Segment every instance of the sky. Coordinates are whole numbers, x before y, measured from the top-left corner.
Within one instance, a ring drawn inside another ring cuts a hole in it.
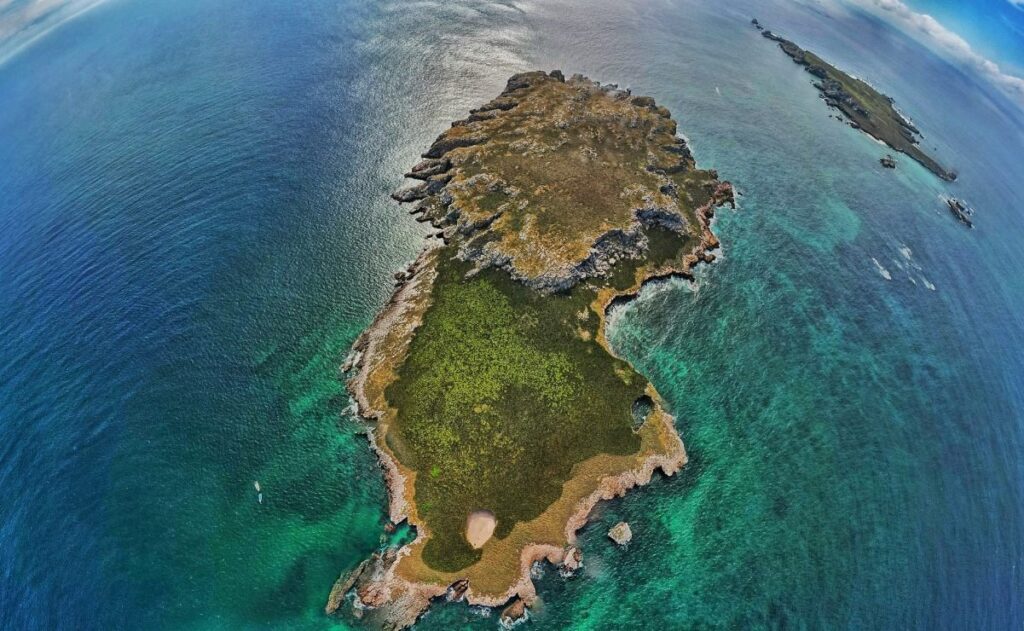
[[[1024,0],[794,0],[840,10],[852,10],[868,12],[886,21],[965,70],[995,85],[1024,111]],[[105,0],[0,0],[0,65],[56,27],[99,4]]]
[[[1024,110],[1024,0],[969,0],[965,1],[935,0],[813,0],[827,9],[857,10],[872,14],[889,23],[969,73],[992,83]]]
[[[907,4],[916,11],[931,15],[951,30],[959,34],[979,52],[1018,76],[1024,76],[1024,0],[908,0]]]

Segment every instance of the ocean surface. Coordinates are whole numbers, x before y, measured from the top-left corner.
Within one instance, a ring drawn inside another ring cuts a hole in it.
[[[351,413],[338,370],[352,342],[391,294],[391,274],[416,256],[425,230],[386,197],[418,155],[448,123],[497,94],[515,71],[560,68],[651,95],[673,112],[702,166],[715,168],[741,192],[740,209],[720,211],[721,258],[694,282],[661,282],[613,313],[610,336],[616,349],[650,378],[671,405],[692,460],[683,473],[601,506],[581,536],[586,570],[568,581],[549,568],[538,579],[541,598],[528,629],[701,628],[1022,629],[1024,620],[1024,115],[1003,97],[873,18],[785,2],[602,1],[442,2],[110,0],[54,29],[0,65],[0,629],[360,629],[352,615],[328,620],[321,611],[333,580],[382,545],[386,493],[376,462]],[[917,122],[939,161],[961,172],[957,184],[942,183],[907,158],[893,172],[880,168],[880,145],[830,117],[805,72],[748,25],[751,16],[877,86]],[[424,629],[494,629],[496,614],[458,604],[437,606],[419,624]],[[953,193],[976,208],[976,230],[967,230],[947,213],[939,196]],[[613,547],[603,533],[620,518],[630,521],[636,538],[626,550]]]

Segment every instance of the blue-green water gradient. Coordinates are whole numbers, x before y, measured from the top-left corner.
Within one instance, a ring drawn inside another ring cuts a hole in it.
[[[316,629],[360,627],[354,615],[328,620],[321,611],[332,581],[380,546],[386,493],[372,454],[350,414],[338,370],[349,346],[391,294],[391,274],[417,254],[424,229],[386,198],[407,166],[449,122],[497,93],[513,71],[556,67],[634,88],[671,108],[702,166],[716,168],[742,192],[739,209],[720,212],[721,258],[693,284],[673,281],[648,287],[639,300],[613,312],[610,338],[668,399],[692,458],[685,472],[603,506],[581,536],[586,570],[572,580],[544,572],[534,628],[950,628],[1019,629],[1024,623],[1024,278],[1023,121],[1017,106],[878,22],[854,13],[831,14],[788,3],[720,6],[710,2],[235,2],[111,0],[47,35],[0,67],[0,625],[12,629]],[[805,73],[748,26],[751,15],[890,93],[924,130],[927,147],[962,176],[948,186],[905,158],[894,172],[878,166],[884,147],[830,118]],[[464,605],[442,605],[422,619],[423,629],[495,628],[495,616]],[[944,211],[940,196],[951,192],[977,208],[977,230],[967,231]],[[636,540],[625,551],[610,546],[603,533],[619,518],[631,521]]]

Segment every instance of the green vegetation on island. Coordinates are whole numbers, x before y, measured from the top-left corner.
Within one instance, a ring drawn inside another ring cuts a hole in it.
[[[895,108],[893,99],[881,93],[864,81],[841,71],[812,52],[806,50],[766,29],[755,18],[752,23],[764,37],[776,42],[785,53],[817,79],[815,85],[828,105],[842,112],[853,127],[861,130],[892,148],[909,156],[940,178],[947,181],[955,181],[957,174],[941,166],[920,148],[920,133],[913,123]]]
[[[533,600],[528,566],[537,559],[579,561],[573,537],[597,501],[646,482],[656,468],[672,474],[686,461],[683,446],[653,386],[609,350],[604,334],[605,311],[616,298],[635,294],[647,279],[674,274],[687,275],[698,261],[711,261],[717,242],[708,225],[716,206],[732,201],[732,189],[712,171],[698,169],[669,112],[649,98],[558,71],[525,73],[511,77],[504,92],[441,135],[407,176],[420,182],[393,195],[397,201],[415,203],[412,213],[439,229],[420,258],[400,279],[395,297],[357,344],[351,388],[362,416],[374,422],[371,438],[388,475],[392,520],[408,519],[417,529],[417,539],[397,553],[388,551],[337,584],[329,602],[336,607],[345,591],[355,589],[362,605],[378,608],[388,625],[410,624],[432,598],[444,593],[494,607],[512,599]]]
[[[480,559],[481,551],[471,548],[464,535],[467,516],[475,510],[488,509],[498,519],[494,537],[504,538],[516,523],[532,520],[557,499],[573,465],[599,453],[627,455],[639,450],[639,437],[633,432],[631,408],[643,396],[646,383],[627,363],[611,356],[595,342],[597,319],[588,310],[594,291],[579,290],[566,295],[546,296],[510,279],[503,271],[490,269],[465,279],[470,266],[442,252],[430,306],[410,346],[408,357],[385,396],[399,411],[399,420],[387,437],[388,446],[400,461],[419,472],[416,492],[419,514],[433,532],[423,551],[426,565],[443,571],[457,571]]]

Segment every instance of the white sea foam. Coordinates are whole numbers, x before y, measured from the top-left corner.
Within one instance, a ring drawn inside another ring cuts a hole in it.
[[[470,606],[469,609],[471,613],[481,618],[490,618],[492,614],[492,610],[490,607],[476,606]]]
[[[887,280],[891,280],[892,278],[891,274],[876,258],[872,257],[871,259],[880,275]]]
[[[910,247],[905,244],[901,244],[898,249],[901,255],[908,263],[911,268],[915,269],[920,271],[922,268],[920,264],[916,262],[913,258],[913,253]]]

